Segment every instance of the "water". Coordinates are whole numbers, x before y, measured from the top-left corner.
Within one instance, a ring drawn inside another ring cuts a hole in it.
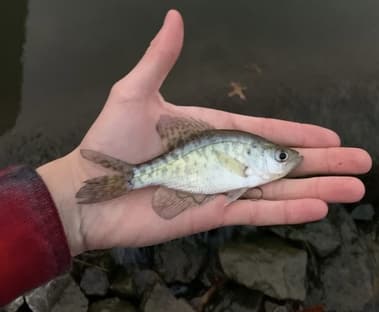
[[[2,30],[7,36],[5,54],[0,60],[3,70],[0,79],[4,90],[0,92],[1,110],[0,134],[10,129],[24,134],[37,129],[59,136],[71,129],[86,129],[101,109],[111,85],[132,68],[161,24],[164,14],[169,8],[176,7],[182,12],[185,20],[186,33],[184,50],[179,61],[163,87],[163,93],[170,101],[182,105],[204,105],[246,114],[285,118],[329,126],[342,133],[344,141],[350,145],[361,145],[378,154],[379,140],[371,134],[378,129],[379,111],[377,103],[379,52],[379,3],[375,1],[330,1],[326,2],[293,0],[287,1],[230,1],[177,3],[177,1],[137,1],[111,0],[106,2],[89,0],[67,1],[32,0],[8,3],[2,12],[12,26]],[[248,101],[244,102],[226,97],[230,80],[240,81],[247,86]],[[368,86],[375,98],[353,99],[356,89],[365,97]],[[346,123],[358,131],[345,132]],[[258,64],[262,75],[251,69]],[[370,136],[370,140],[362,142],[362,136]]]

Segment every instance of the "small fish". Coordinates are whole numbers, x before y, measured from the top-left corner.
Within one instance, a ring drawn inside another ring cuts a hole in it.
[[[100,202],[113,199],[134,190],[150,186],[160,186],[153,195],[152,206],[155,212],[162,218],[171,219],[186,209],[206,203],[219,194],[227,194],[228,204],[238,199],[250,188],[256,187],[281,178],[285,176],[301,163],[303,158],[297,151],[277,145],[251,133],[234,130],[215,129],[205,122],[189,118],[162,115],[157,123],[156,128],[161,138],[165,151],[162,155],[141,164],[134,165],[93,150],[81,150],[82,157],[86,159],[116,172],[116,174],[103,176],[84,181],[85,185],[76,194],[80,204],[87,204]]]

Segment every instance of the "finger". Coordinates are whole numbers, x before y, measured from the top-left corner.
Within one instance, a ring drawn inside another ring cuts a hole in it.
[[[270,183],[248,191],[244,196],[244,197],[252,199],[277,200],[287,200],[307,198],[316,198],[331,203],[338,202],[343,203],[347,203],[359,201],[364,195],[365,191],[364,184],[359,179],[351,177],[314,177],[316,178],[300,179],[284,179]]]
[[[253,117],[225,112],[217,110],[199,107],[178,107],[177,110],[185,110],[193,117],[202,119],[218,128],[236,129],[253,133],[276,143],[287,146],[300,147],[335,147],[340,146],[340,137],[332,130],[315,125],[281,120],[268,118]]]
[[[300,199],[296,200],[274,201],[258,200],[260,201],[240,200],[231,205],[226,208],[224,218],[224,224],[229,225],[248,224],[261,226],[266,225],[291,224],[296,224],[315,221],[320,219],[326,216],[328,208],[326,203],[317,199]]]
[[[346,148],[332,147],[330,148],[297,149],[304,158],[302,162],[289,176],[306,176],[318,174],[362,174],[368,172],[372,165],[372,161],[370,155],[364,150],[357,148]]]
[[[178,217],[177,221],[179,225],[184,220],[181,228],[183,232],[182,235],[187,235],[225,226],[236,225],[253,225],[257,226],[287,224],[296,224],[315,221],[321,219],[327,215],[328,207],[325,202],[318,199],[299,199],[297,200],[271,201],[263,200],[239,200],[227,206],[223,209],[218,205],[208,205],[200,208],[203,209],[194,209],[187,211]],[[190,213],[190,218],[185,217],[185,213]]]
[[[153,92],[158,91],[169,72],[175,63],[180,53],[183,42],[183,22],[181,16],[178,11],[170,10],[167,14],[164,23],[162,27],[152,42],[142,58],[132,71],[123,79],[119,82],[120,88],[128,86],[128,92],[135,89],[143,95],[149,95]]]

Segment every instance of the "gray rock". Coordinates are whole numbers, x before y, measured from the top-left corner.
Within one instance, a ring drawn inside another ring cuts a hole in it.
[[[275,303],[268,301],[267,300],[264,304],[264,311],[267,312],[289,312],[288,308],[284,305],[279,305]]]
[[[147,296],[142,304],[142,311],[147,312],[195,312],[189,304],[185,300],[181,299],[176,299],[166,287],[158,283],[153,288]]]
[[[25,300],[29,307],[34,312],[83,312],[87,311],[88,305],[88,301],[70,275],[65,275],[60,277],[33,291],[25,296]]]
[[[86,312],[88,308],[88,300],[81,291],[78,285],[72,280],[64,291],[59,299],[51,311],[52,312],[73,312],[71,311],[80,312]]]
[[[102,296],[106,294],[108,290],[109,286],[109,281],[106,273],[103,271],[95,267],[91,267],[86,269],[81,280],[80,285],[80,286],[87,295],[98,295]]]
[[[236,286],[231,286],[217,293],[215,297],[206,307],[204,311],[207,312],[222,312],[226,311],[241,312],[256,312],[261,311],[261,307],[263,296],[263,294],[259,292],[247,289],[247,288]]]
[[[328,219],[324,219],[320,221],[297,226],[282,226],[270,227],[271,231],[284,238],[293,240],[297,241],[301,241],[312,246],[315,250],[318,255],[322,257],[326,257],[338,248],[341,244],[341,240],[338,232]]]
[[[280,299],[287,299],[304,300],[306,292],[305,287],[306,266],[307,262],[307,255],[305,251],[291,247],[281,240],[277,239],[260,239],[254,242],[247,242],[230,244],[219,250],[219,255],[222,267],[228,277],[240,284],[244,285],[249,288],[259,290],[269,296]]]
[[[351,217],[341,205],[335,205],[330,208],[330,219],[335,225],[339,227],[342,244],[340,250],[334,255],[325,260],[321,267],[320,274],[320,278],[322,289],[311,292],[307,301],[314,304],[324,303],[328,311],[333,310],[344,312],[374,311],[375,299],[378,294],[377,286],[375,286],[375,281],[378,270],[378,264],[373,261],[374,257],[373,251],[368,246],[366,239],[359,234],[354,222]]]
[[[122,300],[118,298],[110,298],[108,299],[102,300],[94,303],[90,305],[88,312],[137,312],[137,309],[130,303],[126,301]]]
[[[72,283],[74,283],[70,275],[67,274],[59,277],[40,287],[33,290],[26,295],[25,296],[25,300],[31,310],[35,312],[50,312],[52,308],[56,303],[61,296],[65,289]]]
[[[14,312],[18,311],[19,308],[23,305],[25,301],[23,296],[20,296],[14,300],[6,306],[2,308],[0,308],[0,312]]]
[[[356,220],[363,221],[371,221],[373,218],[375,214],[375,211],[372,205],[370,204],[363,204],[356,207],[355,207],[351,214],[352,218]]]
[[[139,271],[135,272],[133,276],[133,280],[135,287],[136,292],[138,296],[142,296],[146,291],[151,290],[154,286],[154,285],[158,283],[162,283],[162,281],[158,275],[158,274],[151,270],[142,270],[144,271]]]
[[[154,266],[156,273],[157,271],[167,283],[179,282],[188,283],[195,279],[204,263],[206,258],[206,248],[202,245],[193,240],[178,239],[161,245],[155,248],[154,261]]]
[[[133,276],[129,273],[124,270],[117,274],[117,276],[114,281],[112,281],[110,288],[110,290],[119,296],[128,298],[137,296],[137,292],[135,284],[133,280]]]

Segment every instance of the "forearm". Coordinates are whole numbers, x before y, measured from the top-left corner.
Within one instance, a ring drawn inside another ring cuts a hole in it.
[[[39,286],[69,269],[71,258],[68,244],[59,215],[53,200],[45,184],[39,175],[33,169],[26,167],[11,167],[0,172],[0,297],[0,307],[29,289]]]

